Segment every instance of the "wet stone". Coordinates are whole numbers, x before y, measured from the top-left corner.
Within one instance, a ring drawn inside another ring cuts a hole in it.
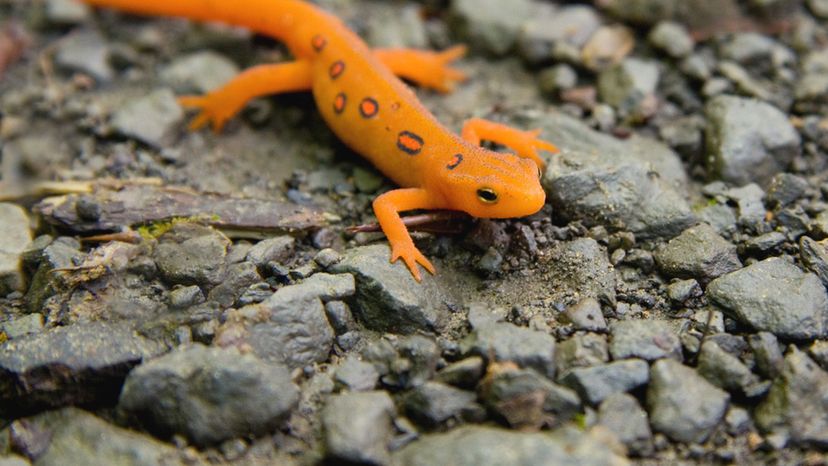
[[[472,356],[450,364],[438,372],[435,377],[435,381],[467,389],[474,388],[483,375],[485,367],[485,363],[483,358],[479,356]]]
[[[390,250],[386,244],[379,244],[351,249],[344,254],[342,261],[330,268],[337,273],[352,273],[357,281],[357,293],[352,310],[356,318],[369,329],[381,331],[393,331],[399,333],[411,333],[417,331],[430,331],[438,330],[444,326],[448,315],[447,303],[456,301],[440,287],[440,280],[423,271],[423,281],[418,284],[404,265],[399,262],[393,264],[389,263]]]
[[[356,328],[356,324],[354,320],[349,306],[343,301],[330,301],[325,304],[325,312],[329,322],[337,334],[338,336]]]
[[[24,412],[72,403],[81,403],[115,401],[120,386],[130,368],[143,360],[159,354],[165,349],[162,345],[140,336],[128,328],[116,325],[99,323],[88,323],[58,328],[11,340],[0,346],[0,406],[13,412]]]
[[[670,56],[674,58],[680,58],[688,56],[693,50],[694,46],[694,42],[688,31],[682,24],[666,21],[657,24],[650,32],[648,38],[649,42],[659,49],[665,52]]]
[[[476,329],[460,344],[464,355],[474,355],[500,362],[509,361],[522,367],[533,368],[551,379],[555,374],[555,338],[546,333],[516,326],[509,323],[493,323]]]
[[[785,114],[769,104],[756,100],[727,96],[721,96],[710,101],[706,108],[708,123],[706,132],[710,156],[708,162],[711,170],[723,180],[739,185],[755,182],[762,184],[768,183],[774,175],[786,168],[796,155],[800,154],[800,136],[791,124]]]
[[[773,434],[780,434],[790,439],[792,443],[803,448],[814,447],[823,449],[828,447],[828,374],[803,352],[792,346],[785,358],[785,363],[781,375],[775,380],[767,397],[755,410],[755,421],[762,431]]]
[[[217,284],[222,280],[225,270],[225,259],[231,241],[219,232],[211,228],[198,225],[197,224],[176,224],[171,230],[160,237],[155,251],[154,258],[160,272],[166,281],[174,284],[195,285],[205,288],[209,288]]]
[[[242,354],[236,349],[211,348],[197,344],[170,353],[162,357],[143,364],[132,371],[127,378],[120,397],[119,407],[135,416],[149,428],[164,436],[181,433],[198,445],[211,445],[228,439],[250,435],[261,435],[271,431],[284,422],[299,400],[298,388],[292,383],[288,369],[283,366],[265,362],[250,354]]]
[[[701,282],[706,283],[724,274],[741,268],[741,263],[737,255],[737,248],[718,234],[710,225],[702,224],[685,231],[656,252],[655,258],[660,270],[667,276],[683,278],[695,278]]]
[[[610,430],[628,449],[630,453],[640,456],[649,456],[654,452],[653,436],[648,419],[647,413],[633,396],[626,393],[617,393],[609,396],[601,402],[598,411],[598,423]]]
[[[133,138],[152,147],[161,148],[170,143],[178,131],[180,123],[184,120],[183,110],[179,105],[173,92],[169,89],[163,88],[141,97],[124,102],[113,114],[111,122],[115,130],[122,135]]]
[[[105,82],[111,80],[114,76],[114,71],[109,62],[110,53],[109,42],[97,32],[90,29],[69,35],[65,40],[59,42],[55,54],[55,62],[61,68],[71,72],[81,72],[89,75],[99,82]]]
[[[656,362],[651,369],[650,382],[647,393],[647,403],[652,427],[657,431],[665,434],[675,441],[690,443],[701,443],[707,439],[714,427],[718,425],[724,416],[729,402],[729,395],[708,382],[693,370],[672,359],[663,359]]]
[[[766,378],[770,379],[774,379],[781,373],[784,363],[784,358],[777,339],[771,332],[759,332],[748,337],[748,343],[753,353],[757,371]]]
[[[427,428],[433,428],[451,419],[460,419],[467,416],[485,418],[485,412],[482,407],[476,403],[477,396],[475,392],[463,390],[437,382],[428,382],[416,388],[403,396],[403,407],[407,415],[417,423]]]
[[[652,361],[663,358],[671,358],[679,361],[682,359],[681,344],[679,338],[668,321],[660,320],[626,320],[613,323],[610,328],[611,337],[609,350],[614,360],[633,358],[640,358],[648,361]]]
[[[574,305],[568,307],[565,311],[564,315],[567,321],[571,323],[577,330],[581,330],[595,332],[605,332],[608,328],[599,302],[592,298],[587,298]]]
[[[555,355],[556,365],[558,372],[562,374],[569,369],[577,367],[586,367],[603,364],[609,360],[608,345],[605,337],[599,335],[588,333],[585,334],[579,333],[558,344]]]
[[[463,37],[468,43],[473,44],[494,55],[504,55],[513,48],[524,24],[533,14],[532,3],[528,0],[517,0],[507,3],[496,0],[456,0],[451,3],[451,13]]]
[[[174,447],[143,434],[114,425],[80,409],[71,407],[47,412],[14,423],[10,426],[19,442],[15,449],[37,454],[36,464],[45,466],[90,465],[156,466],[160,464],[172,466],[181,466],[188,464],[180,459],[179,451]],[[47,444],[40,445],[38,439],[48,439]]]
[[[178,94],[205,94],[217,89],[235,77],[239,72],[238,66],[232,61],[220,54],[212,51],[201,51],[175,58],[171,63],[160,70],[159,76],[162,81],[173,88]]]
[[[593,405],[597,405],[612,394],[627,392],[646,384],[649,380],[649,367],[646,361],[638,359],[630,359],[611,362],[611,363],[572,369],[562,375],[560,379],[561,383],[577,391],[584,400]]]
[[[828,330],[828,296],[824,287],[815,275],[804,273],[796,266],[780,258],[770,258],[723,276],[711,282],[705,292],[710,300],[723,308],[726,313],[737,320],[758,330],[770,332],[781,338],[804,340],[818,338],[825,335]]]
[[[22,255],[32,240],[32,236],[29,226],[29,217],[25,210],[15,204],[5,203],[0,203],[0,238],[4,238],[0,246],[0,296],[4,296],[13,291],[23,291],[25,276],[22,267]]]
[[[321,418],[324,431],[323,441],[325,446],[326,456],[329,460],[358,464],[386,464],[390,461],[388,447],[392,434],[392,421],[395,411],[394,404],[390,396],[384,391],[348,393],[332,396],[322,411]]]
[[[428,434],[393,454],[394,463],[403,466],[426,466],[441,465],[464,466],[490,466],[512,464],[529,466],[577,464],[587,466],[610,465],[618,466],[626,464],[625,460],[614,453],[605,443],[589,433],[574,429],[559,430],[551,434],[544,432],[516,432],[501,428],[469,425],[457,428],[445,433]]]
[[[723,389],[733,392],[750,393],[753,388],[760,380],[741,360],[720,348],[715,342],[708,340],[703,343],[698,358],[697,370],[699,374],[713,384]]]
[[[379,379],[379,374],[373,364],[362,361],[355,357],[349,355],[336,369],[334,378],[337,383],[351,391],[366,391],[373,390],[376,386]]]

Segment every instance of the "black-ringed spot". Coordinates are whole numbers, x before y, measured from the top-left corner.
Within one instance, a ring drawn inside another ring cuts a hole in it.
[[[398,148],[409,155],[415,156],[421,152],[424,145],[423,139],[418,135],[409,131],[403,131],[398,135],[397,144]]]
[[[320,35],[315,35],[311,40],[311,45],[315,51],[320,52],[324,49],[327,44],[327,40],[324,36]]]
[[[341,114],[344,110],[346,106],[347,102],[347,95],[341,92],[336,95],[333,104],[333,108],[336,114]]]
[[[379,110],[379,106],[378,102],[374,99],[369,97],[365,97],[360,103],[359,110],[361,115],[365,118],[373,118],[378,114]]]
[[[338,60],[331,65],[329,69],[329,74],[332,79],[337,79],[345,70],[345,64],[342,60]]]
[[[446,167],[450,170],[454,169],[462,163],[463,159],[463,155],[458,153],[453,156],[450,162]]]

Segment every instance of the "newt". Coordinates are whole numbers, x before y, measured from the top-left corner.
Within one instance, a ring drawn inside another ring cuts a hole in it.
[[[401,187],[381,194],[372,202],[375,215],[390,244],[392,264],[401,258],[417,281],[422,281],[418,264],[433,275],[436,269],[415,245],[399,213],[414,210],[457,210],[481,218],[506,218],[527,216],[538,212],[546,201],[540,179],[544,162],[537,150],[558,151],[554,145],[538,138],[540,130],[524,131],[476,117],[465,122],[459,136],[441,124],[419,101],[412,90],[400,78],[445,93],[466,76],[449,65],[465,53],[465,46],[456,46],[441,52],[400,48],[372,49],[335,16],[303,0],[82,0],[89,5],[119,9],[133,14],[181,17],[199,21],[216,21],[243,27],[285,43],[294,58],[292,62],[264,64],[247,69],[220,88],[201,96],[183,96],[178,99],[182,106],[200,111],[189,126],[193,131],[210,124],[216,133],[253,98],[272,94],[311,91],[321,116],[334,133],[349,147],[363,156]],[[495,152],[480,146],[482,139],[508,147],[516,153]]]

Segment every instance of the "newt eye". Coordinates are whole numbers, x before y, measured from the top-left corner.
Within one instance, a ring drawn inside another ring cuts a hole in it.
[[[489,188],[479,188],[477,192],[478,199],[482,202],[488,204],[495,204],[498,200],[498,195],[493,189]]]

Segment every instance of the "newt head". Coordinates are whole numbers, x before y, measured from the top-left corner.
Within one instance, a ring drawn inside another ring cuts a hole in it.
[[[438,188],[444,195],[449,209],[463,211],[475,217],[484,218],[507,218],[528,216],[538,212],[544,205],[546,196],[540,181],[541,171],[535,161],[512,154],[495,152],[483,148],[466,146],[461,153],[456,153],[440,171]]]

